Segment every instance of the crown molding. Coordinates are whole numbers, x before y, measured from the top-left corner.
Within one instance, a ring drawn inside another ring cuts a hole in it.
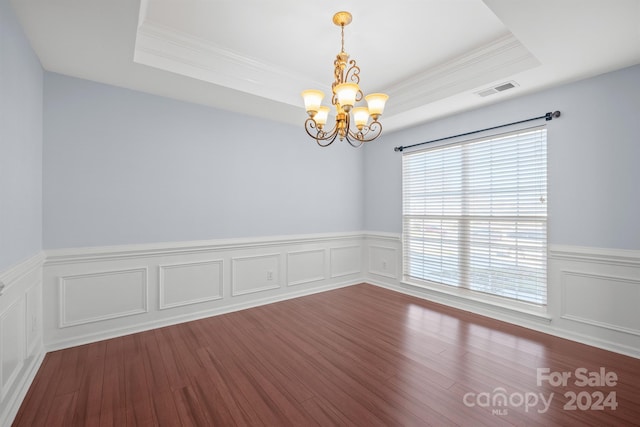
[[[137,28],[136,41],[134,51],[134,62],[157,68],[244,92],[300,107],[301,103],[299,92],[296,88],[321,87],[322,83],[311,81],[307,75],[290,72],[292,70],[249,57],[206,40],[161,24],[146,20]]]
[[[439,100],[471,90],[498,80],[510,77],[517,73],[539,66],[540,63],[513,34],[509,33],[486,44],[444,63],[428,69],[411,77],[404,79],[388,88],[387,92],[393,100],[393,109],[396,114]]]
[[[295,73],[288,69],[253,58],[198,37],[152,21],[146,20],[138,27],[134,53],[134,61],[146,65],[299,107],[301,104],[298,91],[308,87],[324,87],[322,83],[311,80],[302,73]],[[388,93],[393,101],[393,116],[435,101],[465,92],[535,67],[541,64],[512,34],[509,33],[453,59],[381,89]]]

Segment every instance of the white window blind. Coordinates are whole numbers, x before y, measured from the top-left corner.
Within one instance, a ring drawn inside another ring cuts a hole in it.
[[[547,181],[546,128],[536,128],[487,138],[442,146],[403,154],[403,265],[405,280],[418,283],[435,282],[540,305],[546,305],[547,249]]]

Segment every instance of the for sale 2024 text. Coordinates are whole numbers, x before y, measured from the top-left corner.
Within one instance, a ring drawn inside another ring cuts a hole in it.
[[[612,371],[607,371],[603,366],[597,371],[590,371],[586,368],[582,367],[571,371],[551,371],[550,368],[537,368],[537,385],[541,386],[546,383],[553,387],[565,387],[571,384],[577,387],[591,388],[600,387],[614,387],[617,385],[618,377],[616,373]],[[604,410],[606,409],[615,410],[618,404],[615,391],[611,391],[606,394],[602,391],[598,390],[592,391],[585,390],[580,392],[570,391],[565,392],[564,395],[568,400],[564,407],[565,410]]]

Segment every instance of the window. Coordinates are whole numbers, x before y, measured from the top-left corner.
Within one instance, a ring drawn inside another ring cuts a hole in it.
[[[405,281],[427,286],[432,282],[539,305],[546,305],[547,203],[546,128],[534,128],[487,138],[444,145],[403,154],[403,265]]]

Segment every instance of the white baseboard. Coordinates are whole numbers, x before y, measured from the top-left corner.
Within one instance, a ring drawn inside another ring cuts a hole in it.
[[[44,348],[40,348],[36,355],[26,367],[24,374],[20,378],[16,385],[16,391],[6,398],[3,402],[2,412],[0,414],[0,426],[8,426],[12,424],[29,389],[43,361],[46,354]]]

